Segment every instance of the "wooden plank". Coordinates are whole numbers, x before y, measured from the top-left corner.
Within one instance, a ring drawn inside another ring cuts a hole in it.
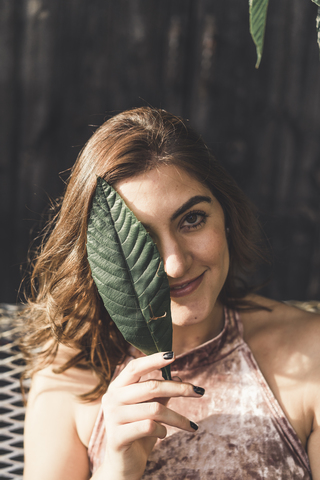
[[[4,303],[14,301],[19,283],[18,265],[25,261],[30,228],[39,217],[49,197],[61,195],[64,185],[58,174],[71,167],[80,149],[96,126],[115,112],[135,106],[150,104],[189,118],[193,126],[201,133],[223,163],[262,211],[262,220],[275,252],[275,278],[265,293],[280,298],[309,299],[319,295],[320,285],[319,198],[320,184],[319,167],[320,145],[320,69],[314,24],[317,7],[309,1],[285,0],[270,3],[263,59],[259,71],[255,70],[255,49],[249,33],[247,3],[232,0],[71,0],[3,0],[0,4],[0,143],[2,147],[0,158],[1,224],[7,225],[1,234],[1,250],[6,252],[0,290]]]

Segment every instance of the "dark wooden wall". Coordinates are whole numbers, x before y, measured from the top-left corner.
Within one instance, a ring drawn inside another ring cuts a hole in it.
[[[20,265],[24,268],[32,231],[50,197],[62,194],[67,169],[71,167],[81,147],[105,117],[124,109],[149,103],[190,119],[191,123],[204,137],[217,156],[259,208],[262,222],[274,254],[273,279],[263,293],[281,299],[319,299],[320,271],[320,68],[315,29],[316,6],[309,0],[270,0],[265,49],[260,70],[255,70],[255,50],[248,30],[248,0],[0,0],[0,114],[1,272],[0,301],[15,302],[20,280]]]

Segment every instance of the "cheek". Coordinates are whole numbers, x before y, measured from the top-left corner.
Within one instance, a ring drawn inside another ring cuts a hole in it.
[[[211,270],[214,275],[215,281],[218,281],[221,289],[227,277],[229,269],[229,251],[227,242],[224,236],[219,235],[221,236],[211,237],[211,241],[206,244],[205,249],[205,260],[207,265]]]
[[[224,252],[221,255],[221,260],[224,267],[225,279],[226,279],[229,270],[230,262],[230,257],[228,245],[227,243],[225,246]]]
[[[226,262],[229,266],[229,253],[228,244],[225,235],[220,233],[211,234],[206,236],[201,243],[199,242],[196,247],[198,251],[198,255],[208,262],[213,263],[224,263]]]

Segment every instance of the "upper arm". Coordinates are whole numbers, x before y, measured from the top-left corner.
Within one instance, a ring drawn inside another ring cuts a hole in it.
[[[316,427],[312,432],[308,440],[308,454],[311,468],[312,476],[313,480],[320,480],[320,427]]]
[[[307,448],[313,480],[320,480],[320,355],[318,343],[320,332],[320,315],[315,316],[315,327],[310,334],[311,342],[308,348],[309,355],[314,359],[312,374],[309,382],[310,386],[310,409],[313,413],[312,430],[308,440]]]
[[[54,368],[59,367],[68,357],[68,349],[63,347],[52,364],[34,375],[32,381],[32,387],[29,394],[26,414],[24,439],[25,463],[24,480],[86,480],[90,477],[88,456],[86,447],[95,419],[97,410],[92,408],[92,404],[86,404],[80,403],[77,395],[88,392],[97,385],[97,380],[90,370],[71,368],[61,374],[54,374]]]
[[[73,401],[70,393],[57,390],[53,388],[41,392],[35,395],[31,394],[27,410],[25,425],[25,463],[24,480],[86,480],[90,477],[87,450],[79,438],[74,419],[74,412]]]

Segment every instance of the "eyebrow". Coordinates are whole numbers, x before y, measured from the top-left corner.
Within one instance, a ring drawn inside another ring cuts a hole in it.
[[[192,197],[187,201],[173,213],[170,219],[170,221],[174,221],[176,219],[190,208],[199,203],[204,202],[211,203],[212,199],[208,196],[204,196],[198,195],[193,197]]]
[[[211,197],[207,196],[204,196],[198,195],[193,197],[192,197],[188,200],[180,207],[174,212],[170,218],[171,223],[173,221],[188,210],[190,208],[199,203],[204,202],[211,203],[212,201]],[[142,223],[145,229],[149,231],[151,227],[150,228],[150,224]]]

